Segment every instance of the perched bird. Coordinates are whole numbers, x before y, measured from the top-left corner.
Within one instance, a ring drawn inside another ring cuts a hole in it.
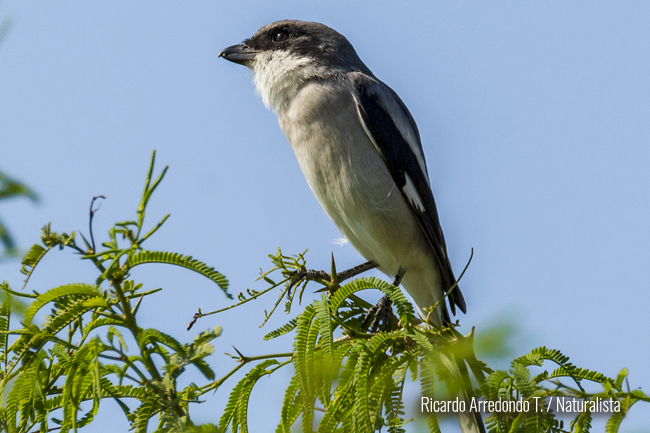
[[[392,277],[398,277],[425,317],[422,309],[435,305],[456,282],[450,262],[433,195],[417,126],[405,105],[392,89],[375,77],[343,35],[320,23],[286,20],[263,26],[253,37],[222,51],[219,56],[252,69],[256,88],[266,106],[276,113],[281,127],[289,141],[312,191],[330,218],[362,256],[378,265],[379,270]],[[456,306],[465,313],[466,305],[460,289],[456,287],[448,296],[450,310],[455,314]],[[432,323],[440,325],[451,321],[445,302],[440,302],[436,313],[428,317]]]
[[[433,195],[417,126],[405,105],[392,89],[375,77],[343,35],[320,23],[286,20],[264,26],[242,44],[231,46],[221,52],[219,56],[252,69],[256,88],[266,106],[274,111],[313,192],[328,215],[359,253],[386,274],[400,280],[417,305],[423,318],[428,317],[423,309],[438,305],[434,314],[429,315],[430,324],[442,325],[451,322],[446,303],[439,300],[457,283],[450,263]],[[479,413],[458,413],[458,417],[463,433],[485,431]],[[456,382],[462,384],[465,370],[453,355],[440,357]],[[465,313],[466,307],[460,288],[449,291],[449,307],[454,315],[456,307]],[[472,391],[461,386],[451,385],[462,399],[469,400]]]

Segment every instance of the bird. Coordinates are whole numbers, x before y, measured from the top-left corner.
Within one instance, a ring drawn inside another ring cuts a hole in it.
[[[321,23],[293,20],[283,20],[263,26],[251,37],[220,52],[219,57],[252,69],[254,85],[265,106],[273,111],[296,156],[301,169],[313,193],[329,217],[355,249],[370,263],[402,285],[415,302],[421,316],[437,327],[451,324],[449,309],[454,316],[457,308],[466,314],[466,304],[452,269],[431,186],[419,132],[411,113],[395,91],[376,77],[360,58],[350,42],[340,33]],[[485,431],[475,425],[473,415],[463,421],[459,415],[463,432]],[[456,362],[450,358],[448,363],[452,369]]]
[[[418,128],[406,105],[390,87],[377,78],[361,60],[350,42],[341,34],[324,24],[293,20],[282,20],[262,27],[248,40],[220,51],[219,57],[251,68],[255,86],[265,106],[274,111],[312,191],[327,214],[354,248],[367,260],[376,264],[381,272],[392,277],[401,276],[401,284],[415,302],[422,316],[426,317],[424,310],[438,304],[437,311],[428,319],[438,326],[451,322],[446,302],[439,302],[456,283],[431,187]],[[466,304],[460,288],[456,286],[448,295],[449,307],[454,315],[457,307],[465,314]]]

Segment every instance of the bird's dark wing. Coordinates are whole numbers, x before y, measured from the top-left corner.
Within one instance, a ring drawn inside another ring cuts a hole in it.
[[[422,228],[439,264],[445,286],[444,290],[448,291],[456,281],[448,256],[436,206],[430,186],[423,152],[417,127],[409,111],[395,92],[387,86],[375,79],[366,76],[362,79],[356,80],[354,97],[361,122],[370,139],[383,159],[392,177]],[[461,311],[466,312],[466,306],[461,290],[457,286],[449,295],[449,303],[454,316],[457,305]]]

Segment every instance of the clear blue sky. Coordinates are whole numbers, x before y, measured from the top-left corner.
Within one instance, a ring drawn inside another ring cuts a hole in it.
[[[578,365],[614,376],[622,366],[630,368],[630,386],[650,390],[648,331],[650,259],[650,4],[642,1],[615,2],[567,1],[276,2],[156,1],[34,2],[7,0],[0,4],[0,18],[12,18],[13,27],[0,46],[0,169],[30,184],[43,200],[37,206],[18,200],[1,206],[0,214],[23,248],[37,241],[40,227],[51,220],[55,231],[87,230],[87,210],[92,195],[107,195],[96,218],[96,233],[101,239],[112,222],[133,218],[150,152],[157,148],[159,168],[169,163],[169,174],[150,204],[151,223],[169,211],[173,216],[148,248],[184,252],[212,264],[230,279],[233,293],[251,287],[259,269],[270,267],[266,255],[280,245],[287,254],[308,250],[310,266],[327,269],[332,250],[341,269],[362,261],[350,246],[338,247],[333,241],[341,236],[313,198],[273,114],[262,106],[246,69],[217,58],[218,51],[253,34],[260,26],[286,17],[323,22],[347,36],[371,70],[400,94],[418,123],[434,189],[453,264],[459,272],[474,247],[475,258],[462,284],[469,312],[460,318],[466,329],[514,319],[520,328],[516,356],[540,345],[561,349]],[[141,323],[161,328],[184,341],[194,337],[184,327],[199,306],[206,312],[229,304],[210,282],[180,269],[155,266],[133,272],[148,288],[165,287],[143,307]],[[270,297],[242,310],[199,321],[196,332],[218,324],[225,328],[211,361],[220,376],[234,366],[221,352],[232,351],[230,344],[250,355],[288,349],[290,340],[262,344],[259,326]],[[58,284],[95,279],[91,266],[68,253],[56,252],[44,262],[31,287],[41,291]],[[253,431],[264,432],[279,418],[277,396],[287,376],[263,380],[254,398]],[[125,431],[129,427],[114,405],[107,404],[92,431]],[[199,421],[216,421],[227,396],[221,391],[195,410]],[[623,432],[648,431],[650,409],[638,406],[623,424]],[[0,277],[19,287],[18,264],[0,265]],[[278,316],[268,329],[286,319]]]

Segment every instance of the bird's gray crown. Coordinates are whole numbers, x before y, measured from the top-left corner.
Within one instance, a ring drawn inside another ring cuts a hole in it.
[[[350,73],[360,73],[373,77],[372,73],[359,58],[349,41],[342,35],[329,27],[319,23],[293,20],[284,20],[267,25],[258,30],[255,35],[240,44],[226,48],[218,55],[228,60],[248,67],[253,70],[255,86],[266,106],[273,109],[277,113],[281,113],[288,107],[299,90],[305,83],[314,80],[334,80],[342,83]]]
[[[259,29],[254,36],[244,41],[244,45],[256,52],[271,51],[285,51],[296,57],[307,57],[322,65],[329,67],[342,68],[348,70],[358,70],[368,73],[370,72],[360,59],[350,42],[341,34],[329,27],[320,23],[294,20],[284,20],[269,24]]]

